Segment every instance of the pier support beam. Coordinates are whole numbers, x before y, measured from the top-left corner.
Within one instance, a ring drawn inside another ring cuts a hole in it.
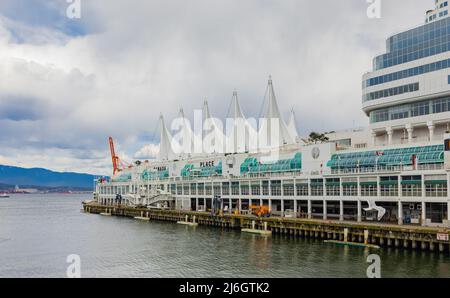
[[[325,199],[323,202],[323,220],[327,220],[327,202]]]
[[[295,198],[294,200],[294,217],[297,218],[298,210],[298,202]]]
[[[399,202],[398,203],[398,223],[399,225],[403,225],[403,205],[401,201]]]
[[[357,202],[357,222],[362,222],[362,215],[361,202],[359,199]]]
[[[422,226],[426,226],[426,203],[424,202],[422,202],[421,222]]]
[[[307,211],[308,215],[308,219],[311,219],[312,217],[312,201],[310,200],[308,200],[308,208],[307,206],[308,210]]]
[[[344,203],[342,199],[340,202],[340,213],[339,220],[342,221],[344,220]]]
[[[448,201],[447,204],[447,215],[448,227],[450,227],[450,201]]]

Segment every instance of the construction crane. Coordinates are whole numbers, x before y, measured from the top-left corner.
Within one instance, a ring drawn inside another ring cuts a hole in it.
[[[112,137],[109,137],[109,142],[111,154],[112,161],[113,167],[113,174],[114,176],[117,172],[121,172],[125,167],[123,163],[117,155],[116,156],[113,139]]]

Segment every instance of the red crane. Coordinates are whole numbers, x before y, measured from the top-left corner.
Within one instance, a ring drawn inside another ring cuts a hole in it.
[[[109,142],[111,154],[112,161],[113,167],[113,175],[114,175],[118,172],[122,171],[125,168],[123,163],[117,155],[116,156],[113,139],[112,137],[109,137]]]

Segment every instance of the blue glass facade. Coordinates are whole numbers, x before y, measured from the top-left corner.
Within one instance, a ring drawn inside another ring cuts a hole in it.
[[[450,111],[450,97],[444,97],[439,99],[431,100],[427,100],[411,104],[407,104],[384,109],[376,110],[370,113],[370,123],[376,123],[400,119],[409,118],[432,114],[436,114]]]
[[[444,69],[450,68],[450,59],[447,59],[416,67],[407,69],[400,71],[372,78],[367,80],[363,82],[363,89],[372,86],[380,85],[381,84],[403,79],[420,75],[435,71],[438,71]]]
[[[386,68],[416,60],[449,51],[450,49],[450,18],[444,18],[444,19],[436,21],[402,33],[390,37],[387,41],[387,53],[377,57],[374,60],[374,70],[378,70]]]
[[[401,86],[386,89],[373,92],[366,94],[363,95],[363,102],[380,99],[381,98],[389,97],[399,95],[406,93],[414,92],[419,90],[419,83],[414,83]]]

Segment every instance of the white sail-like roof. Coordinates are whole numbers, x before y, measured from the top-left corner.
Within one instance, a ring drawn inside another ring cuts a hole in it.
[[[174,150],[176,155],[181,158],[191,156],[194,151],[194,133],[191,127],[190,121],[186,118],[183,110],[181,107],[179,115],[174,124],[176,130],[177,128],[177,133],[173,136],[172,147]]]
[[[160,119],[160,146],[159,150],[158,159],[162,161],[165,160],[172,160],[175,156],[174,152],[173,151],[171,142],[172,140],[172,136],[168,130],[165,124],[165,122],[163,117],[161,114]]]
[[[269,78],[268,87],[268,102],[266,114],[260,127],[259,132],[259,136],[260,148],[265,147],[277,147],[284,144],[295,144],[295,138],[291,136],[291,135],[285,122],[281,116],[278,106],[273,86],[272,80],[273,79]]]
[[[202,139],[203,147],[203,153],[223,153],[225,144],[225,137],[223,133],[223,127],[212,117],[209,109],[208,102],[205,100],[203,108],[203,135]]]
[[[291,136],[292,137],[296,140],[299,136],[297,128],[297,124],[295,114],[294,109],[292,109],[290,115],[289,120],[287,126],[289,132]]]
[[[230,111],[228,115],[229,118],[228,121],[232,121],[232,127],[228,127],[229,125],[227,122],[227,140],[226,153],[239,153],[253,151],[257,151],[257,132],[250,124],[245,117],[243,113],[239,103],[237,91],[234,91]]]

